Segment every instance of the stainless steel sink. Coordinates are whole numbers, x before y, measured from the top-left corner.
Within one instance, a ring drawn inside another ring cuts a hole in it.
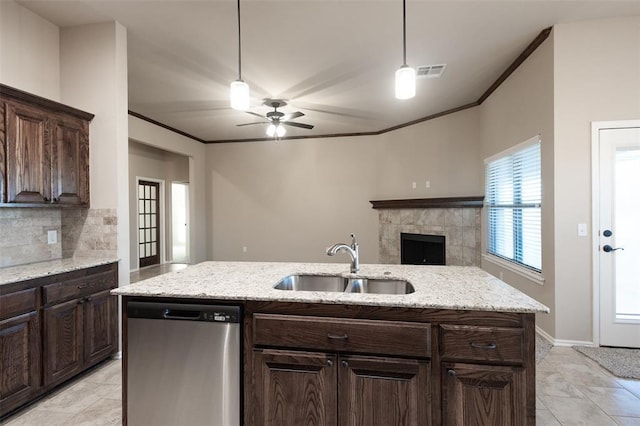
[[[406,281],[402,280],[372,279],[354,279],[349,280],[348,291],[356,293],[383,294],[409,294],[415,291],[413,285]]]
[[[414,287],[408,282],[403,280],[385,279],[351,278],[346,278],[338,276],[296,275],[291,275],[284,278],[273,287],[278,290],[301,291],[342,292],[377,294],[409,294],[415,291]]]
[[[347,281],[344,277],[334,276],[300,275],[290,275],[281,280],[279,283],[274,286],[275,289],[297,291],[312,291],[335,292],[343,292],[347,286]]]

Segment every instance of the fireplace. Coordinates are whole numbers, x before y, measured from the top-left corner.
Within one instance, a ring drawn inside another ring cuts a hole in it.
[[[424,265],[446,265],[445,246],[445,236],[441,235],[430,235],[406,233],[401,233],[401,264]]]

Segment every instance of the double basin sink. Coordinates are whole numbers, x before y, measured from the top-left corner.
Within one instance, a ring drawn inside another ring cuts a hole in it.
[[[279,290],[302,291],[337,292],[356,293],[385,294],[409,294],[415,291],[413,285],[406,281],[394,279],[350,278],[340,276],[308,275],[299,274],[287,276],[273,287]]]

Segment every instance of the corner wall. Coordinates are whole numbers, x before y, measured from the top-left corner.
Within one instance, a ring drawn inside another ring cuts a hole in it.
[[[207,175],[205,166],[206,148],[204,144],[132,116],[128,116],[129,130],[129,138],[134,141],[160,149],[189,157],[189,213],[190,217],[189,242],[190,262],[194,264],[207,260],[206,236],[210,225],[206,220],[205,203],[206,194],[205,190]]]
[[[482,268],[550,308],[551,314],[537,314],[536,319],[537,325],[552,336],[554,335],[557,311],[555,303],[556,282],[554,277],[555,267],[554,232],[554,100],[554,77],[553,73],[554,61],[554,32],[480,107],[480,121],[482,145],[481,155],[478,160],[481,164],[484,159],[527,140],[539,133],[541,140],[543,195],[542,202],[542,273],[545,280],[543,285],[515,273],[483,258]],[[482,226],[482,252],[486,254],[486,226]],[[483,211],[483,225],[487,222]]]

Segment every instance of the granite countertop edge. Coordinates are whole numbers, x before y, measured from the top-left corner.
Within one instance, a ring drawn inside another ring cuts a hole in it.
[[[429,309],[466,310],[523,313],[549,313],[549,308],[477,267],[363,264],[358,274],[348,273],[349,265],[330,263],[246,262],[231,262],[207,261],[178,271],[165,274],[115,289],[112,294],[124,296],[235,301],[274,301],[287,303],[334,304]],[[355,293],[276,290],[272,287],[285,276],[295,274],[328,275],[406,280],[414,286],[415,293],[402,295],[365,294]]]
[[[0,286],[7,285],[44,277],[107,264],[119,262],[119,259],[114,257],[78,257],[76,258],[69,258],[53,260],[0,268]]]

